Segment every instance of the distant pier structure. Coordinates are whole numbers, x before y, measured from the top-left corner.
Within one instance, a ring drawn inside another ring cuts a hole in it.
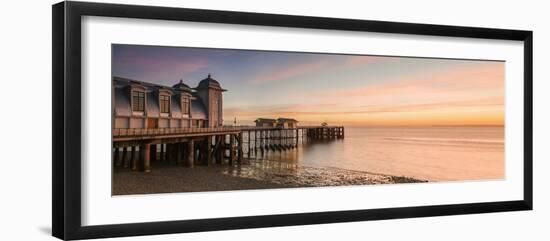
[[[222,93],[226,91],[209,75],[206,79],[201,80],[196,88],[191,88],[182,81],[170,87],[118,77],[113,77],[113,129],[112,133],[113,149],[113,166],[127,168],[137,171],[150,172],[152,168],[151,162],[163,162],[190,167],[198,165],[213,165],[241,163],[243,158],[272,151],[286,151],[299,147],[299,144],[314,140],[344,139],[344,127],[324,125],[316,126],[299,126],[297,120],[286,118],[271,119],[267,118],[260,118],[255,121],[256,126],[223,126],[223,102]]]

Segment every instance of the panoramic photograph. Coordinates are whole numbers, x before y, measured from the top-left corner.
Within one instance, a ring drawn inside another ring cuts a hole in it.
[[[344,186],[360,185],[475,181],[484,180],[501,180],[505,178],[504,140],[505,61],[430,58],[409,56],[387,56],[186,47],[112,44],[112,93],[111,97],[112,119],[112,195],[119,195]]]

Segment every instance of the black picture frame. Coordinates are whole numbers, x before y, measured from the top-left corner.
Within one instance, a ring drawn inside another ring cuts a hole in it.
[[[533,199],[532,178],[532,73],[533,35],[531,31],[451,26],[314,17],[207,10],[80,2],[61,2],[52,6],[53,39],[52,44],[53,81],[52,158],[53,191],[52,198],[52,235],[63,240],[177,233],[237,229],[344,222],[451,215],[526,210],[532,210]],[[524,172],[523,199],[508,201],[408,207],[291,214],[155,222],[142,222],[108,225],[82,226],[81,221],[81,90],[81,20],[82,16],[95,16],[183,21],[305,28],[317,29],[358,31],[435,36],[466,37],[471,38],[524,41]]]

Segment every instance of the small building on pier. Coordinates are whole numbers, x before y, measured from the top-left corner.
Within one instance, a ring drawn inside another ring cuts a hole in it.
[[[297,126],[298,121],[294,119],[288,118],[278,118],[277,121],[277,126],[283,128],[296,128]]]
[[[218,81],[214,80],[209,73],[207,78],[201,80],[196,88],[191,88],[181,80],[171,87],[151,83],[142,81],[119,77],[113,77],[112,83],[113,87],[113,125],[114,129],[121,128],[169,128],[192,127],[220,127],[223,123],[223,102],[222,93],[226,90],[221,87]]]
[[[264,118],[259,118],[254,121],[255,122],[257,127],[276,127],[277,125],[277,121],[276,119]]]

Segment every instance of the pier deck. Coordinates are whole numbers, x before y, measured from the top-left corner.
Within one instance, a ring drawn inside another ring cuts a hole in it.
[[[239,164],[245,153],[250,157],[251,150],[270,151],[284,151],[289,149],[298,148],[299,144],[311,139],[337,139],[344,138],[344,126],[300,126],[293,128],[246,126],[225,126],[223,127],[188,128],[121,129],[113,129],[112,133],[113,149],[113,165],[147,172],[151,171],[150,161],[166,161],[191,167],[195,165],[206,165],[221,164],[227,159],[230,165],[236,160]]]

